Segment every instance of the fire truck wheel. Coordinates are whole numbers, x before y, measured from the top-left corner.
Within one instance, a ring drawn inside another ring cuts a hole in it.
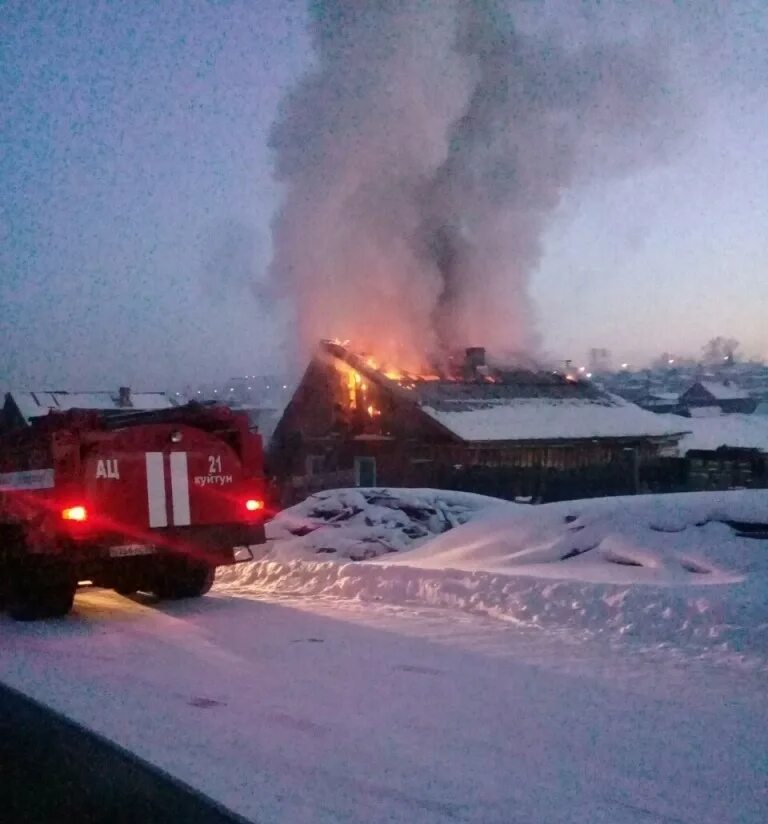
[[[130,596],[135,594],[140,591],[151,589],[148,585],[151,579],[148,574],[141,575],[134,573],[125,573],[110,581],[109,586],[122,596]]]
[[[215,575],[215,568],[202,562],[191,562],[180,560],[168,565],[159,576],[154,592],[160,599],[178,599],[199,597],[210,591]]]
[[[15,581],[8,594],[7,610],[11,617],[19,621],[28,621],[46,618],[62,617],[71,610],[77,585],[75,578],[63,571],[50,572],[42,569],[29,571]]]

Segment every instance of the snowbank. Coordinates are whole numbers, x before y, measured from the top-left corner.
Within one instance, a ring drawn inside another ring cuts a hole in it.
[[[730,583],[751,575],[768,577],[768,542],[745,536],[751,530],[748,524],[768,524],[768,490],[688,493],[592,499],[557,503],[534,507],[497,508],[470,525],[433,539],[398,562],[422,569],[452,569],[602,582],[664,585]]]
[[[307,562],[307,545],[277,539],[264,560],[221,572],[217,586],[221,590],[305,595],[453,607],[485,613],[526,624],[623,635],[653,643],[687,644],[768,655],[768,531],[758,525],[768,523],[768,490],[607,498],[533,506],[493,503],[466,516],[465,524],[430,538],[413,539],[407,552],[387,553],[372,561],[349,564],[348,541],[358,541],[357,526],[323,533],[323,541],[333,541],[338,552]],[[421,499],[447,494],[418,490]],[[393,531],[398,536],[408,527],[394,526]],[[388,529],[383,523],[369,529]],[[365,515],[357,512],[348,522]]]
[[[466,523],[490,507],[509,506],[508,502],[480,495],[442,490],[415,489],[355,488],[326,491],[314,494],[301,503],[280,513],[267,526],[267,537],[272,541],[261,549],[260,559],[281,560],[364,560],[413,548],[427,540],[452,528]]]

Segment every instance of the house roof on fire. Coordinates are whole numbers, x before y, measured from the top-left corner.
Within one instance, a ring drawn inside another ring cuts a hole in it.
[[[162,392],[129,392],[122,397],[118,391],[75,392],[61,391],[13,391],[6,394],[6,404],[12,402],[25,422],[29,424],[31,420],[45,415],[52,411],[65,411],[74,409],[97,410],[130,410],[146,411],[170,408],[176,405],[170,397]]]
[[[688,430],[684,422],[676,426],[669,416],[659,416],[613,395],[606,394],[587,381],[570,379],[558,373],[519,368],[510,369],[486,367],[469,379],[464,373],[423,379],[408,375],[399,379],[388,378],[384,371],[372,367],[365,357],[352,354],[338,344],[325,344],[325,350],[335,357],[341,359],[379,385],[417,404],[423,413],[457,438],[466,442],[482,442],[597,439],[604,438],[675,438]]]

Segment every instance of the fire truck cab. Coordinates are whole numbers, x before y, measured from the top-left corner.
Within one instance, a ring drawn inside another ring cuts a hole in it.
[[[246,548],[264,541],[265,491],[261,437],[250,430],[247,416],[222,406],[190,405],[150,412],[73,410],[52,412],[27,425],[0,434],[0,600],[15,619],[24,620],[61,616],[70,611],[78,582],[86,581],[127,594],[144,591],[165,599],[201,596],[211,588],[216,566],[234,563],[239,554],[251,557]]]

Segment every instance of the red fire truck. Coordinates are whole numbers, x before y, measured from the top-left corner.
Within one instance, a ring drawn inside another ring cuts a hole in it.
[[[220,406],[191,405],[148,412],[74,410],[50,413],[28,425],[0,434],[0,599],[14,619],[27,620],[64,615],[71,609],[77,584],[84,580],[128,594],[143,590],[162,598],[196,597],[210,590],[216,566],[234,563],[241,549],[264,541],[265,491],[261,437],[250,431],[247,416]]]

